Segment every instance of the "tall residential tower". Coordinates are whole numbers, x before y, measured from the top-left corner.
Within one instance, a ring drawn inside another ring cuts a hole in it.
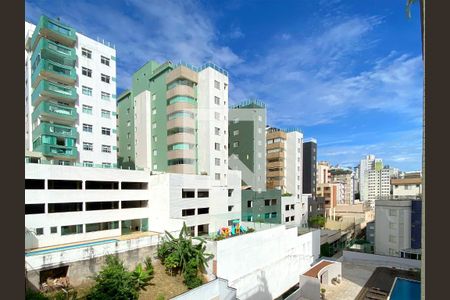
[[[89,166],[115,167],[117,162],[116,143],[116,50],[110,46],[91,39],[77,32],[74,28],[43,15],[36,26],[25,21],[25,150],[41,153],[45,159],[55,164],[73,165],[80,163]]]

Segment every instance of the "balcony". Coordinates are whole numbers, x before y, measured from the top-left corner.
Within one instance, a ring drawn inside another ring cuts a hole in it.
[[[34,61],[36,56],[40,54],[42,59],[48,59],[63,65],[74,66],[77,58],[76,52],[74,48],[69,48],[44,38],[42,38],[39,42],[30,61]]]
[[[41,37],[44,37],[62,44],[69,47],[74,47],[77,40],[76,32],[73,28],[63,24],[56,20],[52,20],[45,16],[41,16],[40,20],[36,27],[32,37],[27,43],[27,49],[34,51]]]
[[[186,79],[192,82],[197,83],[198,81],[198,74],[192,70],[184,66],[179,66],[167,74],[166,79],[166,84],[168,84],[178,79]]]
[[[196,98],[194,88],[191,87],[186,85],[178,85],[167,91],[166,96],[167,99],[170,99],[176,96],[185,96],[193,98]]]
[[[178,103],[174,103],[167,106],[167,114],[170,114],[177,111],[188,111],[194,113],[195,113],[196,104],[185,102],[176,102]]]
[[[169,160],[174,159],[196,159],[195,150],[191,149],[185,149],[183,150],[171,150],[167,152],[167,157]]]
[[[269,177],[284,177],[285,175],[284,176],[284,171],[267,171],[266,176]]]
[[[70,86],[66,86],[59,84],[54,83],[46,80],[42,80],[39,84],[34,90],[32,94],[32,104],[35,106],[39,105],[39,103],[47,98],[52,98],[66,102],[71,104],[75,103],[78,96],[75,88]]]
[[[284,168],[284,161],[274,161],[272,162],[267,162],[267,168]]]
[[[189,118],[174,118],[176,119],[168,120],[167,123],[167,129],[169,129],[179,127],[196,128],[196,120]]]
[[[176,133],[178,134],[168,135],[167,138],[167,144],[170,145],[179,143],[183,143],[194,144],[196,143],[194,134],[186,133]]]
[[[274,149],[279,149],[277,148],[284,149],[285,147],[285,142],[277,142],[275,143],[267,144],[267,150]]]
[[[285,157],[285,152],[276,152],[272,153],[267,153],[267,154],[266,158],[269,159],[275,159],[273,158],[284,159]]]
[[[169,165],[167,171],[169,173],[175,173],[190,174],[194,174],[195,172],[195,166],[190,164],[179,164],[175,165]]]
[[[66,66],[47,59],[41,59],[39,63],[35,69],[32,74],[32,83],[33,89],[40,83],[42,79],[49,78],[62,83],[72,85],[77,81],[77,75],[74,67]]]
[[[41,123],[38,127],[34,129],[33,134],[33,139],[34,139],[41,135],[52,135],[60,137],[66,137],[76,139],[78,138],[78,133],[76,129],[77,128],[72,127],[54,124],[48,123]]]
[[[78,155],[78,150],[74,147],[62,146],[58,145],[42,144],[33,149],[33,151],[37,152],[41,152],[44,156],[55,158],[68,159],[76,159]]]
[[[77,121],[78,117],[78,113],[77,113],[75,108],[53,103],[44,101],[37,106],[32,114],[32,118],[33,122],[38,118],[42,121],[57,121],[64,124],[69,125],[73,124]]]

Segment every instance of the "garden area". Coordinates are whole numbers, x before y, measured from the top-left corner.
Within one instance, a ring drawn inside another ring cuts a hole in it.
[[[105,264],[97,275],[93,277],[93,284],[85,287],[71,288],[69,282],[63,287],[38,291],[26,290],[26,300],[79,300],[83,299],[90,300],[110,299],[115,300],[157,300],[169,299],[205,283],[204,274],[209,260],[214,256],[205,252],[206,241],[198,237],[191,237],[185,224],[177,238],[167,232],[157,248],[157,259],[153,260],[147,256],[142,263],[137,264],[133,270],[129,271],[118,257],[111,255],[107,256]]]

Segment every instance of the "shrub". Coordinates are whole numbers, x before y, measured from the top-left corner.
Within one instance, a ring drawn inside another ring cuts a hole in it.
[[[183,275],[184,275],[184,282],[189,289],[193,289],[203,284],[202,280],[198,276],[197,262],[194,260],[190,260],[187,265],[186,269]]]
[[[153,276],[144,271],[141,264],[137,265],[135,270],[131,272],[127,271],[124,266],[122,261],[120,261],[116,256],[106,256],[106,264],[95,278],[96,283],[92,288],[86,299],[93,300],[112,299],[116,300],[123,299],[138,300],[140,290],[146,287]]]
[[[145,269],[149,275],[152,275],[152,279],[154,274],[154,269],[152,264],[152,260],[151,257],[147,256],[144,261]]]
[[[49,298],[44,295],[40,292],[29,289],[27,289],[26,292],[25,299],[28,300],[49,300]]]

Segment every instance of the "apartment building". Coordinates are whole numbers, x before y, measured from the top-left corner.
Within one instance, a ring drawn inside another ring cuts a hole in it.
[[[267,152],[267,180],[266,184],[268,189],[280,189],[283,194],[293,194],[297,199],[301,199],[303,180],[302,182],[303,168],[303,153],[302,149],[303,143],[303,134],[298,130],[284,130],[272,127],[266,128]]]
[[[198,68],[187,64],[174,64],[170,61],[160,64],[154,61],[149,61],[132,75],[132,88],[118,97],[119,163],[124,168],[136,166],[159,172],[181,173],[186,174],[206,174],[214,179],[217,185],[227,185],[228,155],[228,75],[226,71],[213,64],[206,64]]]
[[[368,172],[371,170],[375,170],[375,165],[377,165],[377,170],[381,169],[380,164],[382,164],[382,160],[381,159],[377,159],[376,160],[375,155],[367,155],[361,160],[359,165],[359,169],[360,199],[361,201],[365,201],[369,200],[368,197],[369,192],[368,181]]]
[[[419,177],[413,177],[409,178],[391,178],[391,188],[393,195],[392,195],[395,199],[399,198],[408,197],[413,198],[422,195],[422,179]]]
[[[37,25],[25,21],[25,151],[41,152],[45,159],[55,164],[97,166],[108,168],[117,166],[116,134],[116,50],[112,47],[99,42],[79,33],[73,27],[42,15]]]
[[[228,137],[229,143],[228,151],[229,157],[229,168],[234,169],[241,170],[242,174],[242,182],[243,186],[251,187],[255,191],[262,191],[266,190],[266,139],[265,135],[266,123],[266,108],[264,103],[255,99],[250,99],[230,108],[229,113]]]
[[[373,207],[375,201],[381,199],[385,199],[390,198],[391,192],[390,187],[391,169],[385,168],[381,169],[372,170],[368,171],[366,175],[368,190],[367,199]]]
[[[329,162],[325,161],[321,161],[317,163],[317,173],[316,177],[317,181],[317,184],[323,184],[330,183],[331,181],[331,175],[330,171],[332,167],[331,166]]]
[[[317,158],[317,140],[314,139],[304,140],[303,147],[303,194],[311,194],[314,200],[316,196],[317,172],[317,164],[316,166]]]
[[[184,220],[194,236],[212,233],[224,226],[229,226],[233,220],[240,220],[241,214],[240,171],[229,170],[229,187],[214,186],[214,179],[203,175],[163,173],[153,175],[143,170],[132,170],[96,168],[77,166],[65,166],[36,163],[25,163],[25,230],[26,249],[31,249],[77,242],[85,242],[98,239],[109,239],[135,232],[161,232],[180,229]]]
[[[338,203],[339,200],[343,200],[343,198],[339,199],[339,198],[343,196],[342,193],[342,185],[338,183],[320,183],[322,184],[317,184],[316,195],[316,197],[322,197],[324,198],[324,202],[325,208],[327,212],[326,215],[331,215],[332,209],[335,208]]]
[[[333,183],[337,183],[341,184],[342,191],[338,192],[343,194],[342,196],[343,200],[342,201],[343,204],[354,204],[354,174],[352,170],[339,168],[333,168],[329,170],[330,176],[330,181]],[[339,205],[341,202],[339,199],[338,201]],[[339,194],[338,198],[342,197],[340,195]]]
[[[391,199],[389,200],[377,200],[375,203],[375,254],[386,255],[411,258],[420,259],[420,251],[418,251],[421,247],[421,210],[422,204],[420,199]]]

